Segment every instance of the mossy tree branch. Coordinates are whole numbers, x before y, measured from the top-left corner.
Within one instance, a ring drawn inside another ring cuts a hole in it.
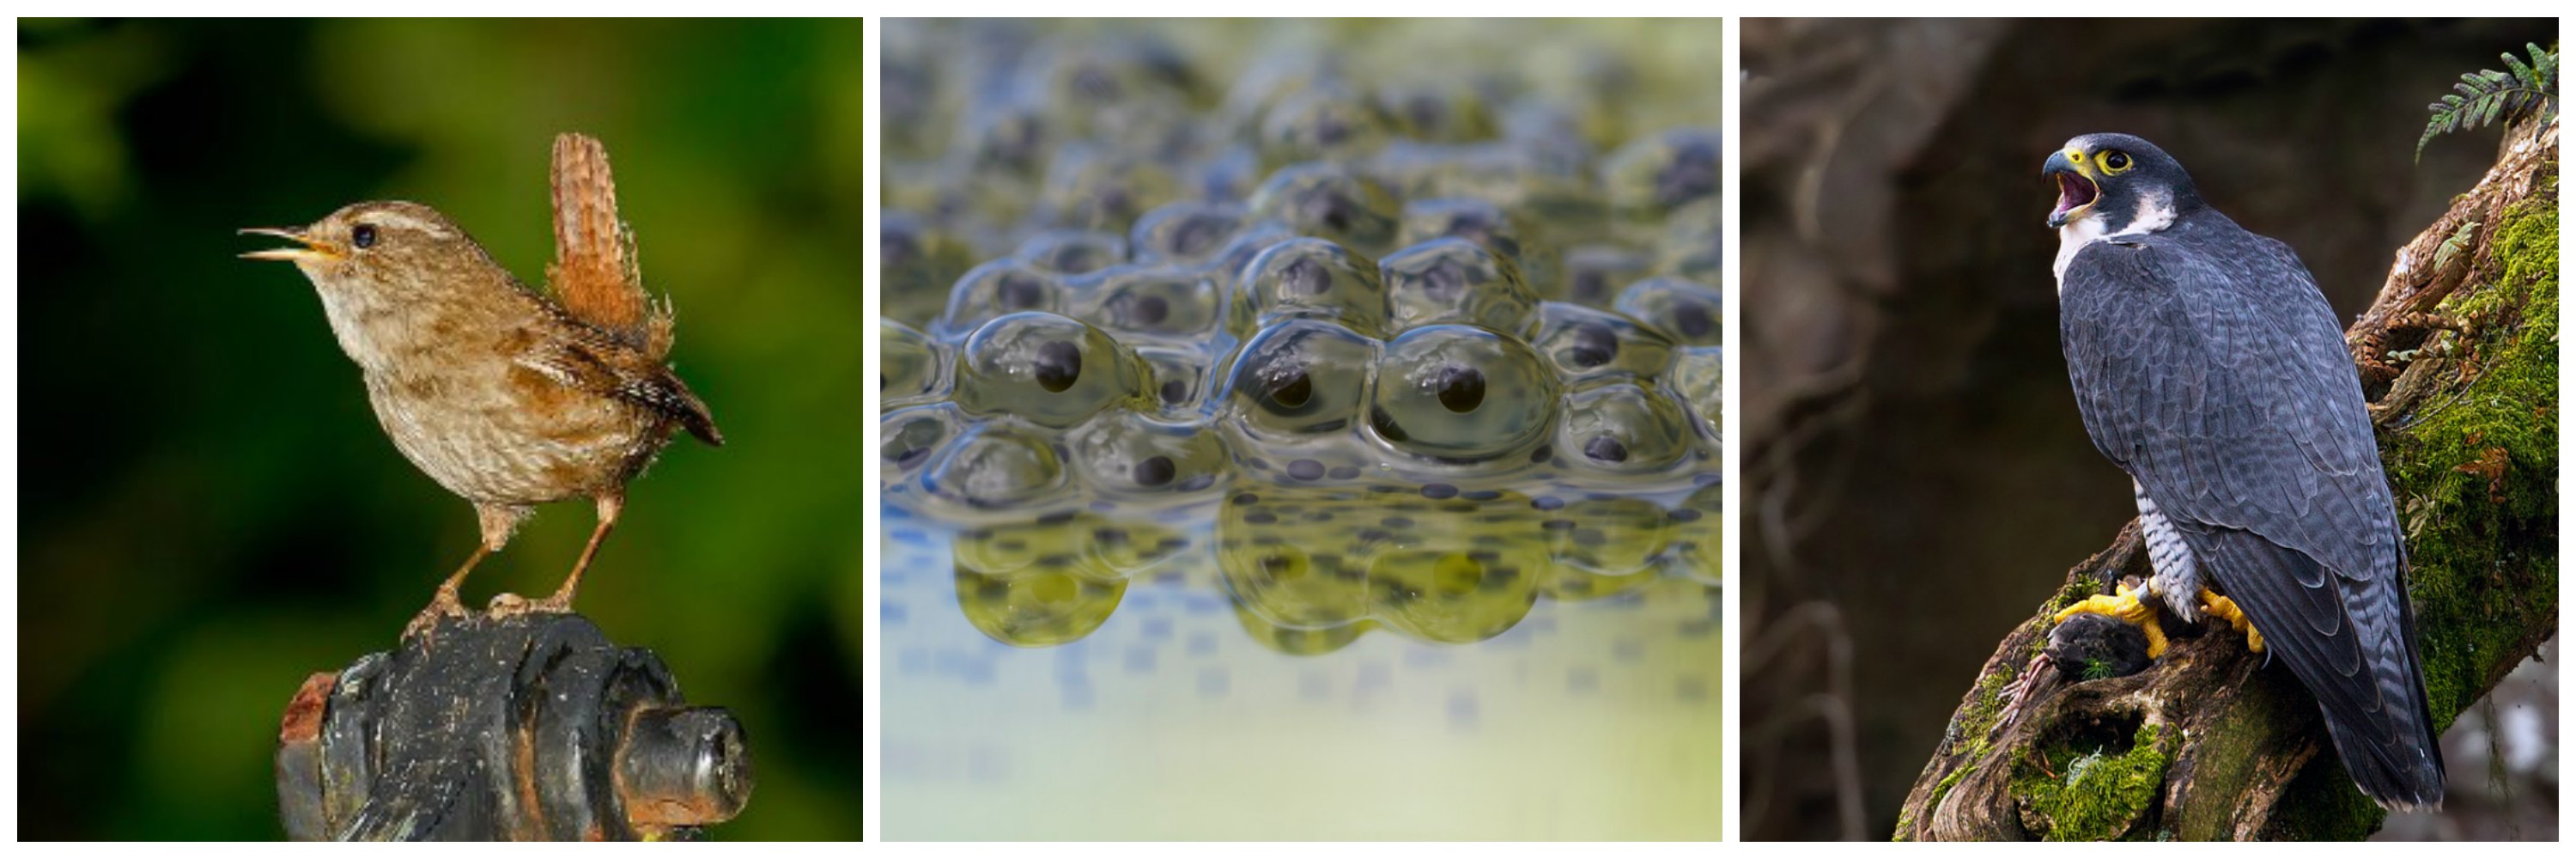
[[[2512,128],[2487,176],[2398,253],[2384,289],[2346,335],[2366,376],[2384,460],[2409,540],[2410,580],[2436,731],[2444,729],[2556,631],[2557,121],[2552,117]],[[1988,660],[1905,802],[1895,836],[1900,840],[2358,838],[2377,828],[2385,815],[2354,788],[2331,747],[2314,699],[2284,667],[2269,667],[2221,625],[2187,628],[2167,619],[2174,641],[2162,659],[2126,677],[2109,668],[2144,651],[2131,626],[2051,624],[2056,610],[2150,571],[2133,522],[2109,547],[2069,571],[2065,585],[2007,637]]]

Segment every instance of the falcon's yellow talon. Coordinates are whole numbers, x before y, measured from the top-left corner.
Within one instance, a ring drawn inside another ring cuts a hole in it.
[[[2139,627],[2147,640],[2147,654],[2150,659],[2159,658],[2166,648],[2167,641],[2162,631],[2154,609],[2143,604],[2138,598],[2140,592],[2124,583],[2117,587],[2117,595],[2096,595],[2062,610],[2054,616],[2053,622],[2061,623],[2078,614],[2101,614]]]
[[[2251,621],[2231,599],[2203,588],[2200,597],[2202,610],[2209,615],[2226,621],[2235,629],[2245,634],[2249,651],[2259,653],[2264,651],[2262,635],[2252,625]]]

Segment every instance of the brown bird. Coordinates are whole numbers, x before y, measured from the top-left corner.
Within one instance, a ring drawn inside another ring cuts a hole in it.
[[[401,452],[442,486],[476,506],[482,542],[403,633],[407,639],[446,617],[466,617],[457,589],[478,562],[504,546],[516,527],[539,504],[586,495],[596,501],[598,524],[573,569],[554,595],[532,603],[507,595],[494,600],[496,612],[568,611],[578,584],[619,516],[626,488],[681,428],[712,447],[722,439],[706,407],[667,366],[674,323],[667,303],[653,305],[642,288],[631,230],[618,219],[614,187],[604,146],[588,136],[565,133],[554,141],[552,172],[556,257],[547,270],[552,296],[525,287],[452,221],[427,206],[402,201],[352,204],[307,227],[243,230],[293,240],[302,246],[246,253],[245,258],[294,262],[315,286],[337,341],[358,366],[379,422]]]

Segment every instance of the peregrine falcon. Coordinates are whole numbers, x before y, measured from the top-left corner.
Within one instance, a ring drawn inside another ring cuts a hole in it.
[[[2214,616],[2245,632],[2250,649],[2279,657],[2317,698],[2336,750],[2360,789],[2387,809],[2436,808],[2444,795],[2444,763],[2433,735],[2406,581],[2405,551],[2359,382],[2335,314],[2294,252],[2283,243],[2252,233],[2206,204],[2179,162],[2146,140],[2123,134],[2089,134],[2069,140],[2043,167],[2060,194],[2048,221],[2062,239],[2055,261],[2063,350],[2084,424],[2099,451],[2129,474],[2154,573],[2145,590],[2096,597],[2058,614],[2103,613],[2137,623],[2148,632],[2152,657],[2164,644],[2148,595],[2188,623]]]

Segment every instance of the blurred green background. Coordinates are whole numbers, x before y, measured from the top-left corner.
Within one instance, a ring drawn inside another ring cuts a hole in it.
[[[281,711],[304,677],[385,648],[476,540],[472,511],[404,461],[376,425],[354,367],[333,342],[311,286],[290,267],[233,258],[264,245],[235,227],[306,223],[359,199],[412,199],[444,210],[524,279],[539,279],[550,249],[546,162],[554,133],[583,130],[607,142],[650,290],[671,295],[679,316],[675,364],[727,433],[720,451],[680,439],[633,489],[623,521],[582,592],[581,608],[621,644],[656,650],[695,702],[733,707],[750,734],[759,784],[743,816],[714,830],[715,838],[859,838],[861,542],[863,36],[860,22],[19,22],[20,360],[19,820],[27,838],[279,838],[271,762]],[[569,568],[593,522],[585,501],[548,506],[468,583],[469,605],[498,592],[547,593]]]

